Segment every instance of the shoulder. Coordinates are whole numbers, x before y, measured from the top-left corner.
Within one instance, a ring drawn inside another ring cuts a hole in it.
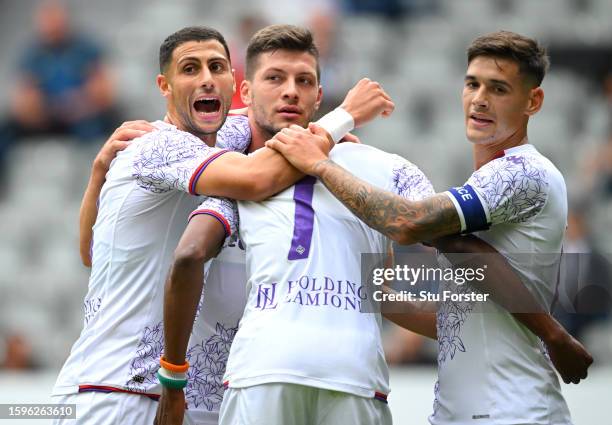
[[[560,183],[564,188],[563,177],[550,161],[539,153],[532,145],[515,148],[507,152],[504,157],[493,160],[474,172],[468,180],[468,184],[474,188],[482,198],[490,213],[490,222],[494,224],[505,222],[524,222],[537,216],[543,209],[546,204],[552,189],[555,194]]]
[[[251,132],[248,117],[243,115],[228,115],[225,122],[217,134],[217,147],[239,152],[245,152],[248,148],[251,142]]]
[[[545,158],[534,149],[526,152],[511,153],[501,158],[494,159],[477,170],[471,175],[468,182],[479,188],[506,190],[512,189],[517,190],[522,188],[535,190],[539,192],[545,192],[547,188],[549,180],[552,177],[550,171],[557,169]]]

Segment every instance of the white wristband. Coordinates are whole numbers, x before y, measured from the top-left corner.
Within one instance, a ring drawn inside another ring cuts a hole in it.
[[[321,118],[314,124],[316,124],[326,130],[330,135],[334,141],[336,143],[341,140],[344,136],[354,128],[354,120],[351,114],[340,107],[338,107]]]
[[[187,373],[185,372],[174,372],[167,369],[163,367],[159,367],[158,371],[162,376],[168,379],[175,380],[186,380],[187,378]]]

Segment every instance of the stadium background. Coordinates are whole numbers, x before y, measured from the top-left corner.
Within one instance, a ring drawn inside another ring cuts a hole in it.
[[[612,13],[610,0],[364,0],[218,1],[186,0],[169,2],[161,0],[67,1],[73,27],[88,34],[102,46],[114,80],[114,88],[123,119],[160,119],[165,107],[155,85],[158,46],[165,36],[186,25],[203,24],[218,28],[230,43],[234,66],[240,70],[245,45],[255,29],[270,23],[292,23],[312,27],[322,49],[323,84],[327,107],[340,101],[347,89],[363,75],[381,82],[398,106],[392,118],[379,120],[357,133],[364,142],[402,155],[423,168],[438,190],[463,182],[471,171],[471,154],[464,136],[460,95],[465,64],[465,47],[474,36],[499,29],[508,29],[538,38],[550,49],[552,67],[543,84],[546,97],[543,110],[530,122],[529,140],[553,160],[566,176],[572,209],[586,224],[576,237],[584,252],[612,253]],[[78,258],[78,208],[94,154],[105,139],[85,140],[56,137],[19,140],[8,150],[0,201],[0,402],[46,402],[56,374],[83,325],[82,300],[86,290],[88,274]],[[612,323],[609,316],[580,328],[580,337],[597,358],[587,382],[564,388],[577,425],[610,423],[603,413],[612,389]],[[435,369],[429,361],[435,357],[435,346],[418,340],[419,352],[398,359],[392,369],[390,401],[397,423],[423,423],[431,408]],[[37,1],[0,0],[0,79],[3,83],[0,100],[0,117],[7,115],[18,75],[17,64],[34,33],[32,17]],[[394,349],[412,338],[404,336],[386,341]],[[397,335],[390,328],[386,335]]]

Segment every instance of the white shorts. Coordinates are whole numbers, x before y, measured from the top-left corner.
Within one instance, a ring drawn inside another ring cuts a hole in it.
[[[287,383],[272,383],[243,388],[228,388],[225,392],[220,411],[220,418],[219,425],[339,425],[347,424],[358,425],[392,425],[391,414],[387,403],[373,398],[364,398],[352,394]]]
[[[126,424],[135,425],[153,425],[157,410],[158,402],[142,395],[117,392],[106,393],[98,392],[83,392],[53,397],[54,403],[63,404],[76,404],[76,419],[57,419],[53,421],[54,425],[122,425]],[[191,425],[186,414],[183,425]]]

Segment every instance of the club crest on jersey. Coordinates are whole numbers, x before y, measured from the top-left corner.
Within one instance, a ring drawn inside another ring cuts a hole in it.
[[[269,284],[259,284],[257,291],[257,299],[256,308],[261,310],[270,309],[274,309],[277,307],[276,296],[276,289],[277,283],[273,283]]]

